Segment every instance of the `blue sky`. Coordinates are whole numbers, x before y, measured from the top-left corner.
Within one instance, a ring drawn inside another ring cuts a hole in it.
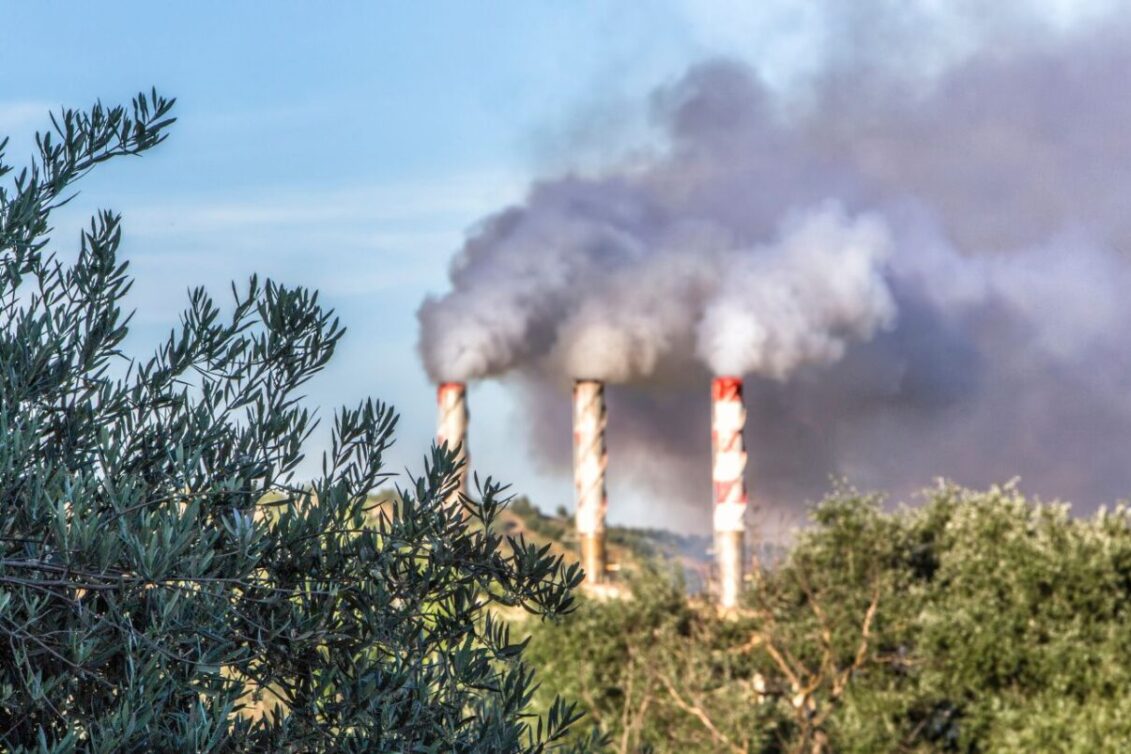
[[[418,469],[434,428],[433,392],[417,360],[415,311],[425,293],[445,289],[447,261],[474,220],[521,196],[526,180],[569,158],[573,125],[586,111],[632,100],[699,54],[676,6],[644,13],[592,3],[507,3],[490,12],[478,3],[244,2],[78,4],[0,2],[0,132],[11,135],[10,163],[29,153],[33,131],[47,124],[47,110],[102,101],[115,104],[152,85],[177,98],[178,121],[168,142],[139,161],[117,161],[84,180],[81,196],[57,222],[56,245],[65,254],[76,249],[78,228],[94,208],[110,207],[124,214],[124,250],[137,280],[129,303],[138,308],[130,345],[142,355],[176,320],[189,286],[203,284],[219,296],[252,272],[319,288],[350,329],[338,358],[309,391],[325,418],[332,407],[371,395],[394,403],[403,418],[394,464]],[[544,478],[515,452],[516,415],[502,386],[484,384],[473,391],[475,465],[534,493],[545,506],[571,503],[569,480]]]
[[[124,252],[137,279],[130,303],[138,309],[132,345],[140,356],[175,322],[188,287],[203,284],[219,295],[252,272],[318,288],[350,329],[337,360],[309,391],[325,418],[333,407],[371,395],[392,402],[403,416],[394,466],[418,468],[434,428],[433,392],[416,357],[416,308],[427,293],[445,290],[447,262],[473,221],[521,196],[530,178],[576,164],[595,163],[648,136],[639,104],[653,88],[705,56],[725,54],[743,57],[783,91],[797,87],[831,55],[828,3],[667,0],[655,3],[541,2],[307,2],[81,3],[0,1],[0,133],[14,137],[8,160],[18,164],[51,107],[121,102],[152,85],[177,98],[178,123],[166,144],[140,161],[113,163],[83,183],[81,197],[57,223],[56,245],[63,253],[75,250],[78,226],[95,207],[111,207],[124,215]],[[503,385],[489,383],[472,388],[472,449],[477,469],[512,481],[546,508],[571,504],[570,480],[544,476],[521,452],[520,418]],[[944,12],[940,18],[954,26],[929,62],[958,54],[975,35]],[[1067,3],[1047,3],[1050,12],[1072,19]]]

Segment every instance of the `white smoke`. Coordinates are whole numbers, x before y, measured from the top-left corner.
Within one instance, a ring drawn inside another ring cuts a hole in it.
[[[551,213],[561,233],[513,232],[506,212],[482,231],[491,235],[497,225],[507,226],[506,234],[485,245],[481,236],[468,246],[453,273],[458,288],[443,299],[429,298],[422,307],[422,350],[431,375],[439,380],[463,380],[495,375],[536,363],[569,376],[619,382],[647,380],[663,370],[681,370],[694,353],[718,374],[757,373],[784,379],[801,364],[836,362],[851,339],[865,339],[894,320],[894,307],[882,270],[892,250],[888,231],[879,217],[850,218],[836,202],[828,202],[787,215],[775,239],[738,249],[734,238],[711,227],[684,227],[647,240],[610,221],[568,223]]]
[[[697,327],[697,351],[716,374],[742,375],[752,373],[784,380],[803,364],[827,364],[840,360],[851,339],[869,339],[878,329],[892,325],[896,308],[883,273],[883,264],[891,253],[891,241],[885,225],[879,218],[865,217],[850,221],[839,207],[832,205],[788,220],[777,244],[734,257],[718,272],[719,288],[708,304]]]
[[[928,80],[883,66],[875,55],[836,54],[798,100],[790,100],[744,64],[721,59],[698,65],[648,99],[652,114],[668,145],[663,153],[591,176],[565,176],[536,183],[522,205],[502,210],[476,228],[452,264],[452,290],[421,307],[421,354],[436,380],[515,374],[529,400],[533,452],[564,470],[568,467],[568,415],[546,410],[562,400],[561,383],[578,376],[626,383],[609,393],[609,441],[620,470],[632,466],[639,480],[698,510],[708,497],[706,380],[709,372],[747,374],[751,492],[762,504],[783,506],[821,495],[831,474],[900,494],[942,474],[978,486],[1019,475],[1032,490],[1090,505],[1131,494],[1131,343],[1124,334],[1131,317],[1131,212],[1131,100],[1123,92],[1131,61],[1131,19],[1123,15],[1098,26],[1049,27],[1032,40],[1003,15],[1009,44],[995,46],[996,30]],[[878,27],[853,13],[829,11],[836,23],[828,49],[846,51]],[[884,24],[894,49],[914,49],[913,23]]]
[[[428,374],[439,380],[467,380],[503,374],[544,355],[552,345],[561,320],[599,280],[646,252],[639,241],[619,228],[615,218],[606,219],[568,206],[550,206],[546,212],[530,212],[515,208],[488,219],[454,261],[451,273],[454,290],[442,298],[427,298],[421,308],[421,351]],[[534,188],[529,199],[555,205],[570,182],[563,185]]]

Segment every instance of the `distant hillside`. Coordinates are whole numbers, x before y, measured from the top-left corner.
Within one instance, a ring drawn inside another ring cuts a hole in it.
[[[664,529],[609,526],[607,530],[607,547],[610,572],[608,577],[614,582],[648,562],[679,563],[688,593],[695,594],[704,591],[709,580],[712,561],[712,539],[710,535],[679,533]],[[516,536],[521,534],[529,541],[539,544],[550,544],[552,552],[565,556],[567,562],[576,562],[580,552],[572,515],[563,509],[551,514],[545,513],[525,496],[518,496],[500,513],[497,524],[500,533]],[[786,550],[780,546],[763,543],[753,554],[761,564],[772,565],[784,559]],[[374,502],[385,502],[395,498],[395,491],[386,490],[372,497]]]
[[[643,562],[659,560],[680,564],[688,590],[693,593],[700,592],[705,588],[710,571],[711,537],[704,535],[675,533],[668,530],[611,526],[607,530],[607,546],[611,580],[616,580],[622,575],[638,568]],[[522,533],[530,540],[545,544],[550,543],[555,551],[564,554],[568,560],[576,560],[579,549],[572,516],[564,515],[564,510],[553,516],[543,512],[524,497],[517,497],[499,519],[503,531],[510,534]]]

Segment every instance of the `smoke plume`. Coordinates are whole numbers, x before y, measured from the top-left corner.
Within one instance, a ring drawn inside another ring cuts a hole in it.
[[[698,352],[716,374],[762,374],[784,380],[803,364],[830,364],[841,358],[850,338],[867,339],[895,318],[894,304],[880,265],[890,252],[887,228],[878,220],[860,219],[849,225],[833,206],[791,222],[776,245],[736,255],[719,266],[720,283],[700,316],[696,330]]]
[[[609,380],[610,485],[649,485],[669,524],[709,501],[707,381],[710,372],[747,375],[750,494],[764,506],[784,509],[821,495],[832,476],[902,495],[943,475],[975,486],[1020,476],[1024,487],[1045,497],[1068,497],[1087,508],[1131,493],[1131,340],[1131,262],[1131,101],[1123,91],[1131,66],[1129,25],[1117,20],[998,49],[989,42],[944,70],[916,78],[852,56],[838,56],[798,99],[770,89],[748,65],[730,60],[709,60],[653,93],[648,104],[665,148],[594,175],[568,175],[536,182],[521,205],[504,209],[476,227],[452,264],[450,293],[426,300],[420,311],[422,358],[435,380],[511,376],[529,401],[533,452],[565,471],[569,462],[568,413],[538,407],[569,400],[565,386],[573,376]],[[862,32],[850,24],[839,32],[849,38]]]

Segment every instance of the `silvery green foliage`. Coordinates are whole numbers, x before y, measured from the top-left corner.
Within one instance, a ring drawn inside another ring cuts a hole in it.
[[[377,506],[372,495],[386,479],[381,457],[392,441],[396,418],[387,405],[371,401],[334,415],[332,446],[315,481],[296,479],[304,441],[317,423],[299,390],[328,363],[344,330],[313,293],[251,278],[225,312],[202,290],[193,291],[180,324],[147,360],[128,360],[120,351],[130,318],[120,308],[131,281],[119,256],[120,218],[105,211],[91,221],[73,265],[49,252],[50,214],[68,199],[74,181],[106,159],[144,152],[165,139],[173,102],[152,92],[123,107],[62,112],[39,139],[34,165],[17,173],[4,166],[0,205],[0,748],[6,751],[55,752],[265,751],[536,752],[554,750],[577,714],[559,699],[542,719],[525,714],[535,684],[521,657],[524,645],[487,611],[492,604],[520,607],[543,617],[569,612],[579,573],[538,547],[495,535],[491,525],[504,502],[502,486],[488,479],[480,485],[480,500],[449,508],[442,503],[456,483],[453,455],[434,448],[422,474]]]

